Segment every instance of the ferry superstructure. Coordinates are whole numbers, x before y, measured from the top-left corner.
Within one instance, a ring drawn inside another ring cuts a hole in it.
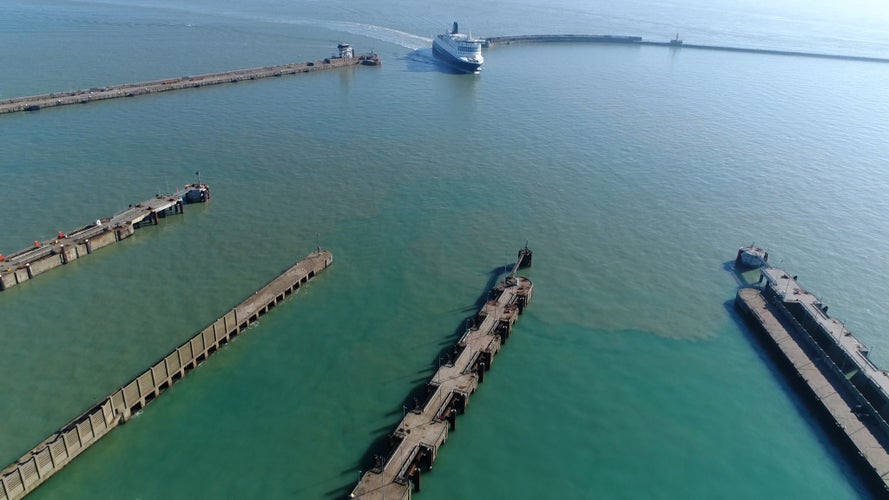
[[[433,41],[433,54],[440,60],[456,70],[467,73],[479,73],[484,60],[481,51],[483,40],[473,38],[468,34],[459,33],[458,23],[454,21],[452,32],[437,35]]]

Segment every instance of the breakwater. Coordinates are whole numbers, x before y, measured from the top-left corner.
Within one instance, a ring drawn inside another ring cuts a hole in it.
[[[64,426],[0,473],[0,500],[16,500],[31,492],[99,439],[130,418],[225,345],[247,329],[250,325],[299,290],[333,262],[332,252],[319,248],[255,292],[242,302],[118,389]]]
[[[375,455],[374,462],[350,494],[350,498],[379,499],[410,499],[413,492],[421,489],[421,470],[430,470],[440,448],[447,440],[448,433],[456,429],[456,418],[466,410],[470,397],[484,381],[486,372],[490,370],[494,357],[509,338],[514,324],[532,298],[533,285],[529,279],[515,275],[517,269],[531,266],[532,252],[526,247],[519,251],[517,260],[508,276],[493,289],[485,305],[471,318],[470,325],[425,386],[425,399],[415,398],[411,410],[405,409],[403,418],[389,437],[387,450],[381,455]]]
[[[380,66],[381,62],[376,54],[363,54],[356,56],[343,56],[326,58],[322,60],[246,69],[152,81],[141,82],[22,97],[0,100],[0,114],[27,111],[37,111],[44,108],[74,104],[80,104],[102,100],[136,96],[155,93],[245,81],[359,65]]]
[[[137,228],[150,224],[157,225],[160,219],[174,213],[184,213],[184,206],[189,203],[205,202],[210,199],[210,189],[206,184],[195,183],[185,186],[172,194],[158,195],[153,198],[134,205],[111,217],[98,219],[94,222],[67,232],[59,232],[56,238],[43,241],[35,240],[33,246],[7,255],[0,255],[0,292],[72,261],[90,254],[99,249],[132,236]]]
[[[858,467],[867,482],[880,497],[889,493],[889,374],[875,366],[868,358],[869,350],[847,330],[842,322],[828,315],[826,306],[814,295],[802,288],[795,277],[780,269],[766,265],[761,268],[761,288],[742,288],[737,292],[735,307],[760,335],[764,347],[769,350],[823,422]]]
[[[537,35],[520,35],[493,37],[483,39],[483,47],[493,47],[503,45],[538,43],[606,43],[629,44],[636,44],[642,41],[642,37],[634,36],[610,35],[572,34],[541,34]]]
[[[785,56],[805,57],[881,63],[889,63],[889,58],[795,51],[765,49],[697,44],[689,44],[677,39],[666,41],[650,41],[638,36],[610,35],[564,34],[541,34],[537,35],[519,35],[484,38],[483,47],[489,48],[506,45],[538,43],[595,43],[669,47],[675,49],[694,49]]]

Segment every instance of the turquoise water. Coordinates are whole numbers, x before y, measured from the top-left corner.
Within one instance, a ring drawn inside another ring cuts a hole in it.
[[[194,179],[195,170],[213,187],[213,200],[85,259],[3,293],[0,302],[1,457],[10,462],[321,243],[335,253],[335,265],[126,425],[107,437],[34,493],[36,498],[342,497],[356,481],[370,447],[394,428],[409,393],[432,375],[436,360],[498,267],[510,263],[526,239],[534,250],[535,298],[423,484],[422,498],[860,497],[862,487],[730,310],[736,282],[725,268],[739,245],[755,241],[817,294],[870,347],[876,363],[889,367],[889,340],[883,339],[886,223],[887,65],[643,47],[565,45],[494,48],[479,77],[441,73],[429,59],[428,39],[470,4],[419,6],[409,2],[193,2],[13,3],[0,31],[4,72],[0,98],[324,57],[342,40],[381,53],[384,67],[350,69],[6,116],[2,120],[0,251],[10,252]],[[571,31],[633,34],[772,48],[885,55],[889,40],[878,28],[883,11],[856,19],[808,9],[804,14],[686,2],[669,5],[639,0],[607,9],[566,2],[544,6],[515,0],[478,5],[472,32],[485,35]]]

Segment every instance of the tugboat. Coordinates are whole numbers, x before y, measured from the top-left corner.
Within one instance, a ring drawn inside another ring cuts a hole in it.
[[[433,41],[433,55],[449,66],[461,72],[478,74],[484,61],[481,51],[483,40],[472,38],[469,34],[458,33],[458,23],[454,21],[452,31],[443,34],[437,35]]]

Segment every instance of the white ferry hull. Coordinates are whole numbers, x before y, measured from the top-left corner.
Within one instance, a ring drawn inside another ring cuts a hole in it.
[[[438,59],[452,68],[461,72],[468,73],[479,73],[481,69],[482,63],[469,61],[464,58],[458,58],[442,47],[436,38],[433,42],[433,55]]]
[[[458,23],[454,22],[452,30],[444,34],[438,35],[433,39],[433,53],[435,57],[457,71],[465,73],[479,73],[484,60],[481,51],[483,40],[474,38],[470,35],[458,32]]]

